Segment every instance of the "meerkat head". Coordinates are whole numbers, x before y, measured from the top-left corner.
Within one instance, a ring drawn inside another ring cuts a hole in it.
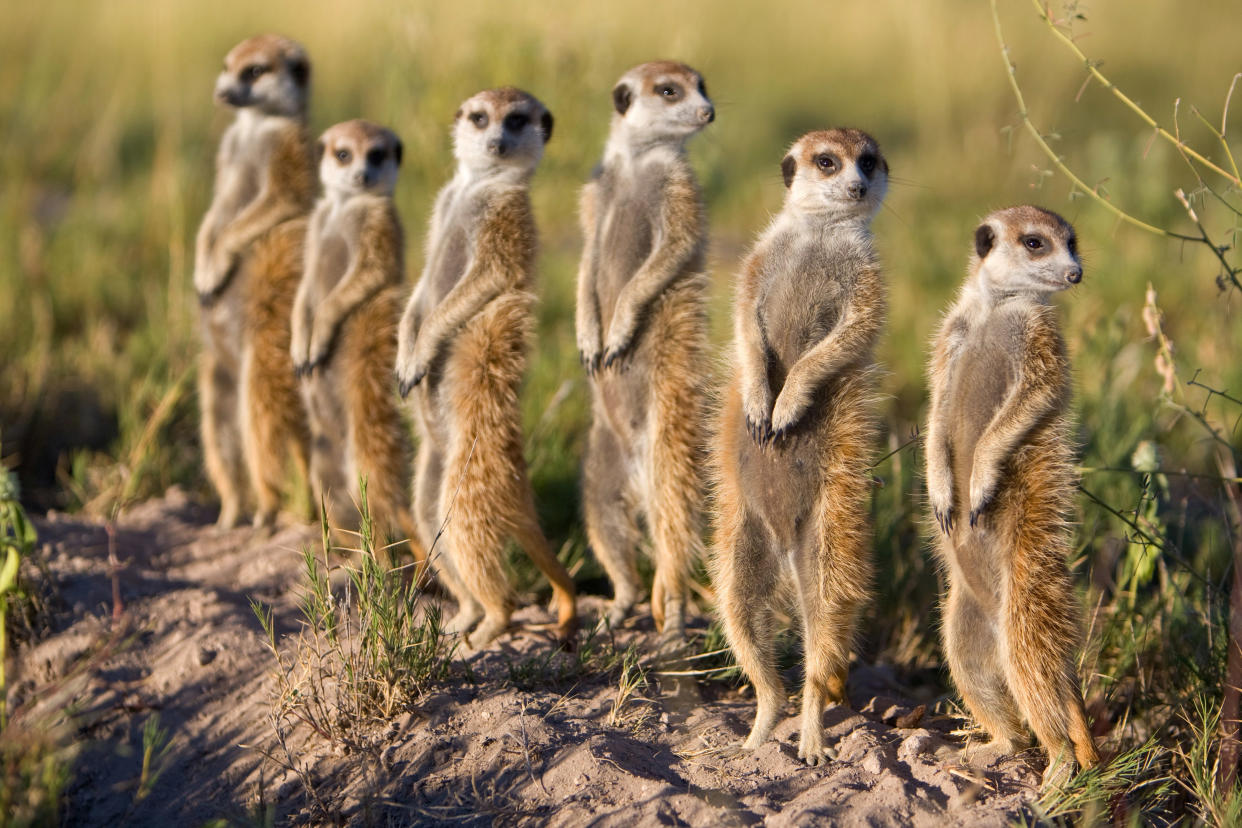
[[[225,57],[223,69],[217,79],[214,95],[218,101],[237,108],[254,108],[266,114],[292,116],[304,116],[309,92],[310,64],[304,48],[294,41],[277,35],[267,34],[250,38],[235,46]]]
[[[385,196],[393,194],[403,151],[402,141],[390,130],[365,120],[351,120],[329,127],[318,140],[315,148],[319,158],[320,178],[326,193],[342,197],[364,193]]]
[[[453,135],[455,156],[463,166],[475,172],[514,168],[530,172],[537,166],[553,130],[553,117],[549,110],[535,97],[519,89],[506,87],[481,92],[466,100],[456,112]]]
[[[797,140],[780,163],[787,192],[786,204],[804,213],[842,219],[853,218],[868,220],[879,210],[887,188],[889,167],[875,140],[864,131],[842,128],[807,133]]]
[[[1027,291],[1047,293],[1066,289],[1081,281],[1083,274],[1074,228],[1064,219],[1055,213],[1035,206],[1017,206],[997,211],[988,216],[976,230],[971,269],[987,286],[1000,291]]]
[[[684,141],[715,120],[715,109],[708,96],[703,78],[696,70],[684,64],[671,61],[657,61],[642,64],[631,69],[620,78],[612,93],[614,110],[612,133],[623,133],[632,144],[651,144]]]

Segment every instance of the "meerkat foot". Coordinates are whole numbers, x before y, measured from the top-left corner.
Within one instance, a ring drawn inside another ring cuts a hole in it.
[[[482,609],[479,605],[472,602],[467,603],[463,602],[458,610],[445,626],[443,632],[447,635],[460,635],[464,637],[484,616]]]
[[[259,537],[264,538],[270,537],[274,533],[277,526],[277,514],[274,512],[256,512],[252,521],[252,526],[255,532]]]
[[[226,531],[235,528],[240,523],[240,509],[238,505],[233,503],[222,504],[218,518],[215,524],[216,529],[220,531]]]
[[[974,768],[983,769],[989,767],[1002,759],[1012,756],[1027,746],[1013,740],[995,738],[990,741],[965,749],[962,754],[962,760]]]
[[[1078,769],[1077,765],[1068,750],[1057,754],[1050,753],[1048,764],[1042,775],[1040,789],[1045,790],[1064,787],[1073,777]]]
[[[749,734],[741,747],[748,751],[753,751],[767,741],[775,727],[778,711],[767,713],[760,710]]]
[[[830,758],[834,758],[825,747],[822,721],[819,715],[805,717],[801,727],[798,752],[798,757],[813,767],[826,763]]]
[[[466,634],[466,641],[469,648],[476,652],[487,646],[508,628],[509,618],[508,614],[487,614],[473,631]]]

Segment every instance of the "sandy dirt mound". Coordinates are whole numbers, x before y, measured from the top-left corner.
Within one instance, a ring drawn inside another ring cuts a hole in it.
[[[626,698],[616,675],[573,674],[544,633],[520,630],[484,652],[464,660],[418,704],[364,739],[367,750],[349,750],[302,727],[289,736],[291,763],[272,762],[261,751],[277,751],[271,719],[275,664],[250,604],[253,598],[273,608],[281,635],[295,632],[303,578],[301,548],[318,541],[316,530],[292,526],[262,540],[245,528],[217,535],[210,525],[212,514],[175,491],[129,510],[109,534],[104,524],[55,514],[37,522],[57,600],[48,635],[16,656],[13,698],[33,717],[42,705],[75,704],[83,749],[77,758],[64,814],[71,825],[201,825],[216,819],[248,825],[267,807],[279,823],[338,824],[770,825],[1005,825],[1034,794],[1038,770],[1017,758],[981,773],[961,767],[955,719],[922,715],[883,667],[856,666],[849,681],[853,710],[835,706],[826,713],[827,735],[838,755],[823,767],[808,768],[796,758],[798,724],[793,700],[772,741],[751,755],[737,752],[755,710],[747,689],[666,674],[679,666],[644,656],[648,684]],[[155,713],[171,737],[148,795],[138,801],[145,722]],[[656,647],[649,617],[643,615],[609,641],[619,651],[636,643],[645,655]],[[552,620],[542,607],[519,611],[515,622],[531,625]],[[588,596],[581,601],[584,620],[598,615],[604,601]]]

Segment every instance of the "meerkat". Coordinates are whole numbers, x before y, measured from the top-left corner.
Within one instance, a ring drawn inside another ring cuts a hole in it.
[[[1045,782],[1067,771],[1074,761],[1085,768],[1100,760],[1090,733],[1076,671],[1075,654],[1080,645],[1080,615],[1065,559],[1072,549],[1071,517],[1076,480],[1068,412],[1071,390],[1069,362],[1050,295],[1080,282],[1083,274],[1073,227],[1057,214],[1027,205],[994,212],[977,229],[967,280],[938,330],[929,369],[931,403],[926,440],[927,483],[931,509],[939,528],[937,551],[948,580],[943,638],[953,679],[973,716],[993,738],[971,758],[985,762],[1027,746],[1025,719],[1050,757]]]
[[[454,117],[453,140],[457,171],[436,197],[427,240],[425,268],[400,321],[397,374],[403,398],[416,389],[414,408],[419,440],[415,474],[414,512],[423,545],[430,551],[432,565],[459,605],[445,631],[462,635],[470,647],[481,648],[506,629],[516,601],[506,573],[505,542],[514,539],[552,582],[559,637],[568,642],[577,630],[575,586],[540,530],[524,457],[518,394],[533,328],[533,286],[537,239],[528,186],[553,130],[553,116],[541,102],[521,89],[503,88],[481,92],[465,101]]]
[[[318,498],[327,505],[333,526],[359,527],[360,475],[366,479],[368,509],[381,535],[410,537],[417,558],[422,558],[410,509],[410,450],[408,433],[392,387],[405,267],[403,229],[392,199],[404,145],[392,131],[366,121],[353,120],[329,127],[316,144],[323,194],[311,215],[306,242],[305,267],[292,312],[291,357],[301,382],[311,433],[310,475]]]
[[[583,496],[588,541],[613,584],[614,596],[605,621],[618,627],[639,599],[642,587],[636,564],[643,519],[650,531],[655,570],[651,594],[652,617],[668,641],[683,640],[688,584],[701,549],[702,461],[706,337],[705,218],[700,190],[686,153],[686,142],[716,118],[701,74],[680,62],[650,62],[626,71],[612,91],[614,111],[603,159],[580,196],[580,218],[585,243],[578,274],[576,329],[578,348],[591,385],[593,417],[584,463]]]
[[[723,399],[713,464],[717,496],[712,572],[726,635],[738,662],[756,690],[757,714],[743,749],[754,750],[769,737],[783,709],[784,693],[776,665],[774,609],[786,602],[802,629],[806,665],[798,756],[812,766],[825,761],[822,714],[828,702],[847,704],[845,686],[854,630],[872,578],[868,505],[872,480],[869,471],[877,438],[877,372],[873,352],[886,317],[886,291],[869,224],[886,194],[889,167],[875,140],[857,129],[809,132],[794,143],[780,165],[787,190],[783,209],[759,238],[742,268],[735,300],[734,374]]]
[[[219,144],[213,201],[198,230],[194,282],[201,303],[204,345],[199,370],[202,439],[208,476],[222,500],[218,526],[232,528],[240,518],[247,483],[257,501],[254,525],[269,528],[274,525],[288,451],[304,473],[307,465],[307,431],[301,400],[289,360],[289,313],[300,275],[305,219],[315,197],[314,167],[305,123],[311,65],[301,45],[277,35],[260,35],[242,42],[229,52],[215,86],[215,99],[238,112]]]

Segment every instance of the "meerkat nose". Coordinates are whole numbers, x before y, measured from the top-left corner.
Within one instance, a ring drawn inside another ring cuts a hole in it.
[[[503,139],[494,138],[488,140],[486,145],[488,152],[504,157],[508,149],[507,144]]]
[[[708,105],[700,108],[699,113],[700,120],[706,123],[712,123],[715,118],[715,113],[714,106]]]
[[[859,182],[854,182],[849,185],[847,190],[848,194],[852,199],[859,200],[866,196],[868,189],[865,183]]]
[[[1072,284],[1076,284],[1081,281],[1083,273],[1081,266],[1076,265],[1066,271],[1066,280]]]

